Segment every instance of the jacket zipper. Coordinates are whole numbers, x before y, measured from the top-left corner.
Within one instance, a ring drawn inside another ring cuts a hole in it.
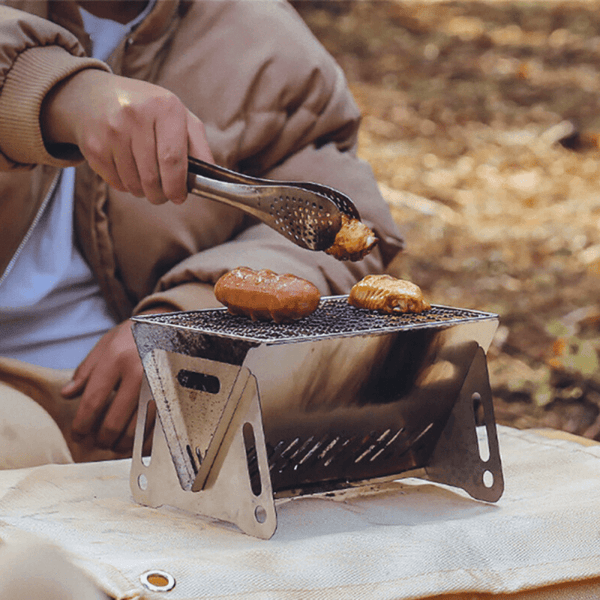
[[[25,245],[31,236],[37,224],[41,218],[47,206],[54,194],[62,175],[62,170],[56,174],[44,199],[40,207],[26,233],[7,266],[4,272],[0,278],[0,286],[2,285],[14,266]]]

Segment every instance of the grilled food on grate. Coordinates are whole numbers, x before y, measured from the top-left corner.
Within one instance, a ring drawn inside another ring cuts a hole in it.
[[[226,306],[231,314],[245,316],[255,320],[272,320],[279,324],[294,321],[307,316],[314,312],[318,306],[320,299],[320,292],[313,284],[306,280],[291,274],[279,275],[270,270],[266,269],[255,271],[247,267],[239,267],[222,276],[217,282],[214,290],[217,300]]]
[[[370,310],[375,310],[387,313],[420,313],[431,308],[430,304],[424,299],[421,289],[415,284],[411,282],[395,278],[389,275],[367,275],[352,288],[347,301],[353,306]]]

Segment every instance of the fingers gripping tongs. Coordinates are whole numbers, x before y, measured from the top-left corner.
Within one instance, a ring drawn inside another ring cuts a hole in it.
[[[353,219],[360,219],[359,213],[350,199],[341,192],[320,184],[304,182],[289,182],[261,179],[245,175],[190,157],[188,161],[188,188],[190,193],[236,207],[254,216],[299,246],[310,250],[321,251],[331,247],[342,224],[342,213]]]

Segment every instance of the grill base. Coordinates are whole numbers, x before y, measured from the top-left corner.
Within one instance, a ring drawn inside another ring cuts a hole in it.
[[[463,489],[474,498],[494,503],[502,496],[504,484],[485,356],[481,347],[477,352],[458,398],[427,465],[422,467],[415,466],[419,443],[427,445],[426,432],[420,440],[414,440],[412,448],[407,450],[406,468],[392,475],[353,480],[341,478],[273,492],[271,478],[273,471],[279,468],[283,452],[268,451],[265,442],[256,380],[252,377],[238,405],[238,410],[223,440],[221,448],[201,491],[184,490],[177,475],[167,438],[159,419],[155,422],[151,457],[142,457],[142,450],[147,410],[150,403],[154,402],[149,385],[145,379],[140,399],[130,480],[133,497],[138,503],[153,507],[167,505],[233,525],[246,534],[268,540],[277,528],[276,499],[323,493],[329,494],[348,488],[406,477],[417,477]],[[482,408],[484,418],[476,420],[476,415]]]

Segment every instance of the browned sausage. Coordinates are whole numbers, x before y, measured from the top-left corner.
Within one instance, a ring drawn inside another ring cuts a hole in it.
[[[347,301],[355,307],[381,311],[387,313],[419,313],[432,308],[424,298],[421,290],[416,284],[384,274],[385,275],[368,275],[352,287]]]
[[[320,299],[320,292],[313,284],[306,280],[291,274],[279,275],[272,271],[267,269],[255,271],[247,267],[239,267],[222,276],[217,282],[214,289],[217,300],[226,306],[231,314],[245,316],[255,320],[272,320],[278,323],[290,322],[307,316],[317,309]]]

